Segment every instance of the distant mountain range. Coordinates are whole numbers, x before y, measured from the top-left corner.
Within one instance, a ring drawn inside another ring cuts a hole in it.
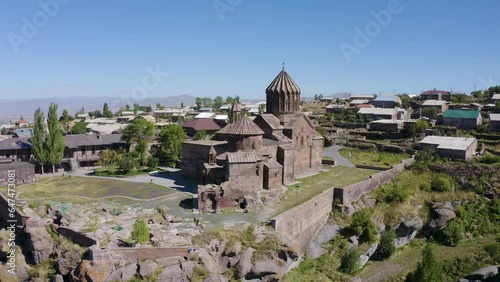
[[[61,97],[30,99],[0,99],[0,121],[4,121],[12,119],[16,119],[22,116],[27,120],[32,119],[35,111],[39,106],[46,115],[51,102],[58,104],[59,115],[65,108],[72,115],[84,107],[86,112],[97,110],[102,110],[104,103],[108,103],[110,110],[114,112],[127,104],[131,106],[135,103],[146,106],[150,104],[154,109],[157,102],[166,107],[179,107],[182,103],[186,106],[195,105],[195,97],[188,95],[177,95],[179,96],[159,97],[155,97],[140,99],[135,99],[131,97],[126,97],[122,98],[118,97]]]

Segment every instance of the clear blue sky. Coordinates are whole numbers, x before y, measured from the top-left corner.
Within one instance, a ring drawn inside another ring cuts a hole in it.
[[[72,0],[59,7],[59,11],[26,42],[17,44],[17,54],[11,43],[12,33],[22,37],[23,16],[33,23],[33,17],[43,11],[38,1],[0,0],[0,98],[27,98],[61,96],[108,96],[129,95],[134,86],[140,86],[149,66],[170,74],[161,84],[146,93],[150,97],[190,94],[194,96],[239,95],[245,98],[265,98],[265,89],[281,69],[282,62],[286,62],[286,68],[301,88],[304,97],[320,93],[325,95],[341,92],[364,93],[415,93],[435,87],[439,89],[470,92],[474,87],[481,88],[500,83],[500,42],[498,16],[500,0],[470,1],[400,0],[399,13],[392,14],[390,22],[375,35],[367,46],[359,49],[360,54],[353,54],[349,63],[340,48],[342,42],[354,46],[355,28],[364,29],[374,18],[370,11],[388,10],[389,0],[354,1],[350,0],[299,1],[289,0],[239,0],[241,3],[219,17],[212,0],[141,1],[137,0]],[[219,0],[219,3],[237,3],[238,0]]]

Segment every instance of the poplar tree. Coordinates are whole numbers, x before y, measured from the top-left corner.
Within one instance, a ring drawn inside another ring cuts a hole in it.
[[[33,127],[34,134],[31,140],[32,148],[32,152],[37,162],[41,167],[42,175],[44,172],[44,166],[47,162],[48,157],[47,152],[45,147],[46,129],[44,119],[44,115],[40,108],[35,111],[34,118],[34,129]]]
[[[48,134],[46,144],[47,149],[48,159],[47,158],[48,163],[52,165],[53,172],[55,172],[55,165],[60,163],[61,159],[63,158],[64,146],[64,140],[62,134],[61,128],[59,126],[57,116],[58,118],[57,112],[57,108],[58,108],[57,104],[51,103],[49,108],[48,121]]]

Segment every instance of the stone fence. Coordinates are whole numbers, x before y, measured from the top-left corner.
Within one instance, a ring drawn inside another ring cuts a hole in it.
[[[304,250],[317,233],[327,221],[336,199],[344,205],[349,204],[380,185],[388,181],[397,174],[404,170],[405,167],[413,162],[413,157],[404,161],[390,169],[378,173],[371,176],[370,179],[343,188],[329,188],[313,198],[275,217],[271,219],[271,225],[278,234],[282,235],[294,240],[298,243],[302,250]]]
[[[96,244],[96,240],[84,235],[69,228],[61,226],[57,230],[58,233],[64,237],[68,238],[69,239],[73,242],[77,244],[85,247],[89,247],[94,245]]]
[[[186,257],[190,255],[190,250],[196,250],[200,248],[196,246],[187,246],[183,247],[142,247],[120,248],[112,248],[108,250],[116,255],[124,257],[128,259],[140,259],[138,260],[147,259],[156,259],[179,256],[182,257]]]
[[[17,227],[15,232],[21,232],[24,227],[25,225],[26,227],[26,221],[30,218],[23,213],[25,212],[23,212],[16,207],[14,213],[14,218],[10,217],[11,213],[9,211],[9,202],[6,196],[2,193],[0,193],[0,218],[4,224],[8,224],[10,220],[15,220],[15,223]]]

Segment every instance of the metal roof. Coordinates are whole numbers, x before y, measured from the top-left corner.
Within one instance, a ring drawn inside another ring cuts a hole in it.
[[[100,135],[94,134],[80,134],[78,135],[69,135],[63,136],[65,142],[65,146],[69,148],[77,148],[81,146],[95,146],[100,145],[125,144],[125,142],[121,140],[121,134],[104,134]]]
[[[349,103],[352,104],[363,104],[368,103],[368,100],[356,99],[353,100]]]
[[[196,119],[192,121],[184,123],[182,126],[184,128],[191,128],[197,131],[203,130],[210,131],[215,131],[220,129],[220,126],[218,125],[211,119],[201,118],[203,119]]]
[[[360,108],[357,113],[360,114],[366,114],[385,115],[392,115],[396,114],[397,110],[394,108]]]
[[[449,118],[468,119],[477,119],[480,114],[480,112],[479,111],[471,110],[457,110],[450,109],[446,110],[443,116],[445,118]]]
[[[240,120],[230,125],[226,126],[223,131],[218,133],[221,133],[231,135],[263,135],[264,131],[257,126],[252,120],[250,120],[248,116],[244,115],[243,115]]]
[[[422,144],[437,145],[438,150],[439,149],[464,150],[467,150],[471,144],[477,140],[476,138],[453,137],[441,136],[428,136],[419,142]]]
[[[490,115],[489,113],[489,117],[490,121],[500,121],[500,114],[495,114],[491,113]]]
[[[284,68],[282,70],[266,89],[266,94],[300,94],[301,92],[300,88],[299,87],[293,80],[289,75]]]
[[[10,150],[31,149],[32,147],[31,143],[29,142],[29,138],[9,138],[0,141],[0,150]]]
[[[492,96],[492,100],[500,100],[500,94],[493,94]]]
[[[204,113],[200,113],[193,118],[198,119],[208,119],[212,118],[216,116],[216,113],[210,112],[202,112]]]
[[[440,106],[446,104],[446,101],[444,100],[427,100],[421,105],[426,106]]]
[[[235,153],[228,152],[227,155],[227,159],[228,163],[255,163],[263,160],[262,156],[256,153],[252,152],[244,152],[238,151],[240,152],[233,152]]]

